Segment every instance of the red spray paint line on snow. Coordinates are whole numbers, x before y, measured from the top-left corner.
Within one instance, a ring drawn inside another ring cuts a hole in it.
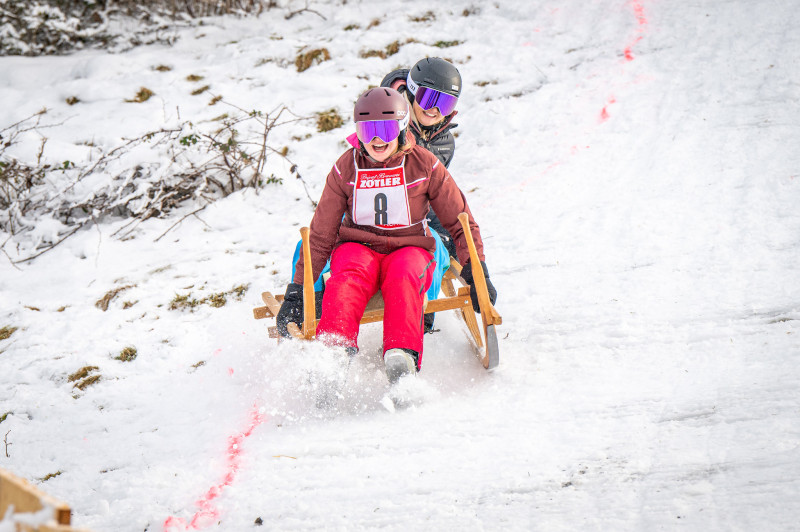
[[[616,103],[616,99],[612,96],[611,96],[608,101],[606,105],[602,108],[600,116],[600,122],[605,122],[609,117],[608,107],[613,104]]]
[[[625,59],[631,62],[634,58],[632,50],[634,46],[643,39],[645,30],[648,23],[643,4],[643,0],[632,0],[628,3],[631,5],[637,21],[637,32],[638,34],[634,40],[624,48]],[[525,179],[519,184],[520,190],[524,189],[528,184],[537,179],[545,176],[565,161],[561,160],[548,166],[545,170]],[[610,118],[609,106],[616,103],[616,99],[613,95],[608,98],[599,115],[599,123],[603,123]],[[570,155],[574,156],[584,148],[573,145],[570,151]],[[494,199],[490,199],[479,206],[484,207],[488,207],[494,204],[498,200]],[[553,14],[558,11],[558,7],[550,12]],[[499,197],[496,194],[493,198]],[[524,47],[528,43],[523,43]],[[589,148],[588,144],[585,149]]]
[[[624,48],[624,56],[627,61],[634,61],[633,47],[643,39],[643,34],[647,25],[647,20],[641,0],[632,0],[631,2],[637,21],[637,32],[639,35],[630,43]],[[600,112],[599,122],[602,123],[606,121],[610,118],[608,106],[616,102],[615,98],[612,95]]]
[[[220,511],[214,503],[226,487],[232,484],[240,467],[241,445],[244,440],[251,435],[256,427],[265,421],[265,417],[260,413],[258,408],[255,404],[249,414],[248,428],[244,431],[229,438],[229,442],[226,454],[226,471],[222,481],[208,489],[205,494],[194,504],[200,509],[188,520],[172,516],[168,517],[164,523],[164,532],[175,532],[201,529],[216,523],[220,516]]]
[[[637,33],[644,33],[647,23],[647,19],[644,12],[644,8],[640,0],[632,0],[633,9],[638,23]],[[633,47],[642,40],[643,36],[641,35],[635,38],[633,42],[626,46],[624,50],[624,55],[627,61],[633,61],[634,57],[632,51]]]

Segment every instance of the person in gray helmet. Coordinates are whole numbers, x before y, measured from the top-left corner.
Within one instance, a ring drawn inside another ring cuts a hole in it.
[[[458,113],[455,109],[462,88],[462,81],[460,73],[454,65],[443,59],[434,57],[422,59],[409,69],[398,69],[386,75],[381,82],[381,86],[393,88],[406,96],[412,108],[412,118],[410,130],[417,140],[417,144],[429,150],[448,168],[454,156],[455,140],[450,130],[458,126],[452,121]]]
[[[433,57],[420,60],[409,69],[398,69],[386,75],[381,82],[381,86],[393,88],[397,90],[407,98],[412,110],[409,128],[419,145],[429,150],[448,168],[453,158],[455,150],[455,139],[450,130],[458,126],[453,121],[458,112],[455,108],[462,89],[462,79],[457,67],[442,58]],[[450,256],[457,258],[453,239],[432,208],[428,214],[429,226],[436,231]],[[425,332],[433,332],[434,314],[425,314]]]

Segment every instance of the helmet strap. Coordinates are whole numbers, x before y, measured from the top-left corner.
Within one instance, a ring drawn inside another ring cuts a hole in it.
[[[406,87],[404,91],[402,93],[406,98],[409,102],[409,107],[412,108],[415,101],[415,95]]]

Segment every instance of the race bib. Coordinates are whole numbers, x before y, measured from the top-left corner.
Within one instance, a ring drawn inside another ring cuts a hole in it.
[[[385,229],[392,229],[411,226],[410,211],[404,176],[404,168],[402,164],[398,167],[393,168],[365,169],[357,169],[353,200],[353,219],[355,224],[373,226]]]

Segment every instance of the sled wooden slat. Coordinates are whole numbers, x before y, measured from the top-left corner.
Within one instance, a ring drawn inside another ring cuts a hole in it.
[[[46,505],[54,508],[54,518],[56,523],[70,525],[71,513],[68,505],[49,496],[25,480],[6,471],[0,469],[0,515],[4,515],[8,507],[13,504],[16,513],[38,512]]]
[[[443,279],[442,284],[442,291],[447,295],[454,294],[450,297],[461,297],[465,299],[465,304],[459,308],[459,314],[465,323],[478,350],[483,347],[483,343],[475,314],[472,308],[471,300],[469,296],[470,290],[468,286],[463,286],[456,290],[452,282],[461,277],[449,276],[446,275]]]
[[[0,517],[4,516],[10,506],[14,506],[14,515],[40,512],[44,508],[51,508],[53,512],[52,520],[46,524],[35,526],[17,524],[15,530],[19,532],[89,532],[84,529],[78,529],[71,526],[71,509],[67,504],[50,496],[39,489],[26,480],[0,468]]]
[[[253,311],[255,319],[263,319],[269,317],[276,317],[282,303],[274,296],[269,292],[262,292],[262,299],[267,306],[254,308]],[[279,297],[282,301],[282,296],[278,296]]]
[[[449,298],[442,298],[426,302],[424,313],[432,313],[463,308],[471,306],[468,289],[466,293],[460,296]],[[362,324],[378,322],[383,320],[383,299],[380,292],[370,299],[360,322]],[[272,311],[266,307],[259,307],[253,310],[255,319],[260,319],[277,316],[277,309],[273,315]],[[270,338],[281,338],[276,326],[268,328]],[[292,335],[296,337],[302,337],[302,332],[299,332],[300,336]],[[317,325],[320,320],[316,320]]]
[[[491,306],[489,310],[490,310],[491,315],[493,324],[497,325],[501,325],[502,323],[502,318],[494,306]]]
[[[17,532],[89,532],[85,529],[78,529],[69,525],[51,524],[46,524],[35,527],[19,524],[17,524]]]
[[[464,308],[472,305],[467,290],[466,294],[459,295],[452,297],[442,298],[429,301],[425,309],[425,314],[433,313]]]
[[[384,301],[381,293],[379,290],[368,302],[360,323],[362,324],[375,322],[383,320],[383,313]]]

